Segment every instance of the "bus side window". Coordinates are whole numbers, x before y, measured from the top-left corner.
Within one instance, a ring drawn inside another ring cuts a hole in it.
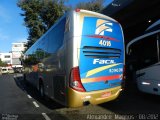
[[[139,41],[132,45],[129,51],[130,60],[131,60],[133,65],[136,65],[134,66],[135,70],[139,70],[146,67],[154,64],[158,61],[157,52],[157,46],[156,48],[157,44],[156,37],[158,35],[154,35],[147,37],[142,40]]]
[[[26,58],[24,59],[23,63],[28,66],[29,65],[34,65],[36,61],[35,50],[36,52],[37,46],[38,43],[37,43],[35,44],[34,44],[26,54]]]
[[[158,61],[157,53],[157,49],[156,45],[157,47],[156,35],[151,35],[153,36],[146,37],[146,38],[142,40],[142,42],[140,46],[141,46],[139,50],[140,53],[139,56],[141,64],[140,65],[140,69],[143,68],[147,67],[154,64]]]
[[[159,54],[158,58],[159,56],[158,60],[160,61],[160,31],[158,34],[157,32],[157,37],[158,47],[157,45]]]
[[[65,33],[70,31],[70,20],[68,16],[66,19],[65,29]]]
[[[60,25],[54,27],[50,32],[49,35],[49,42],[48,45],[49,43],[48,50],[47,49],[48,53],[52,54],[53,53],[54,53],[62,46],[64,38],[65,24],[66,20],[64,17],[64,19],[59,22],[61,23],[57,23]]]
[[[37,48],[36,53],[36,57],[40,62],[44,57],[48,56],[47,55],[48,41],[47,42],[48,36],[45,36],[45,37],[41,39]]]

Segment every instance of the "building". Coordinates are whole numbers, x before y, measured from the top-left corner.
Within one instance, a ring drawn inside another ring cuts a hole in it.
[[[12,65],[12,53],[0,53],[0,57],[1,61],[7,63],[8,65]]]
[[[25,52],[26,47],[25,46],[26,42],[19,42],[15,43],[12,43],[12,67],[15,67],[13,68],[17,67],[16,68],[21,67],[22,67],[20,59],[23,54],[24,50]]]
[[[26,49],[25,45],[26,47],[26,42],[15,42],[17,43],[12,43],[12,52],[21,52],[25,50]]]

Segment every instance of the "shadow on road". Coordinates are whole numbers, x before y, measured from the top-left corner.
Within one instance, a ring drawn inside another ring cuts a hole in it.
[[[26,81],[24,81],[22,76],[15,76],[14,78],[17,86],[23,91],[25,92],[33,98],[48,108],[52,110],[55,109],[61,108],[65,107],[56,102],[52,100],[47,97],[46,96],[44,100],[40,95],[38,90],[30,84],[25,82]]]
[[[158,114],[160,110],[160,96],[154,95],[143,93],[139,91],[138,90],[135,84],[127,84],[126,88],[123,92],[121,96],[119,96],[116,100],[102,104],[100,106],[106,109],[110,110],[116,114],[152,114],[150,113],[156,114],[156,113]]]

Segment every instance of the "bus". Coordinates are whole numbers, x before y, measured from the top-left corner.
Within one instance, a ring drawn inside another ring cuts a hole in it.
[[[137,81],[136,82],[138,89],[143,92],[153,94],[160,95],[160,73],[159,75],[160,67],[160,48],[159,50],[160,46],[160,19],[158,20],[147,28],[144,33],[144,34],[140,36],[135,38],[128,43],[126,47],[126,52],[129,57],[130,65],[134,72],[133,79]]]
[[[68,107],[78,107],[87,105],[92,104],[98,104],[113,100],[117,98],[123,89],[122,85],[124,82],[124,68],[125,64],[124,45],[124,41],[122,29],[119,23],[115,20],[107,16],[94,12],[81,9],[77,9],[66,13],[41,37],[27,50],[24,56],[24,79],[36,87],[39,91],[41,96],[46,96],[50,98],[59,103]]]

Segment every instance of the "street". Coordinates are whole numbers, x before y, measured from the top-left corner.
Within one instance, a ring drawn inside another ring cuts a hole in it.
[[[136,119],[134,120],[141,119],[160,119],[160,115],[158,114],[160,110],[160,96],[151,95],[142,93],[137,90],[134,86],[130,85],[117,100],[111,102],[105,103],[98,105],[91,105],[78,108],[67,108],[53,101],[48,99],[46,100],[41,99],[39,95],[37,90],[31,86],[26,85],[24,82],[21,74],[11,74],[7,75],[0,75],[0,119],[5,120],[61,120],[83,120],[88,119],[92,120],[105,119],[117,119],[121,120],[126,119]]]

